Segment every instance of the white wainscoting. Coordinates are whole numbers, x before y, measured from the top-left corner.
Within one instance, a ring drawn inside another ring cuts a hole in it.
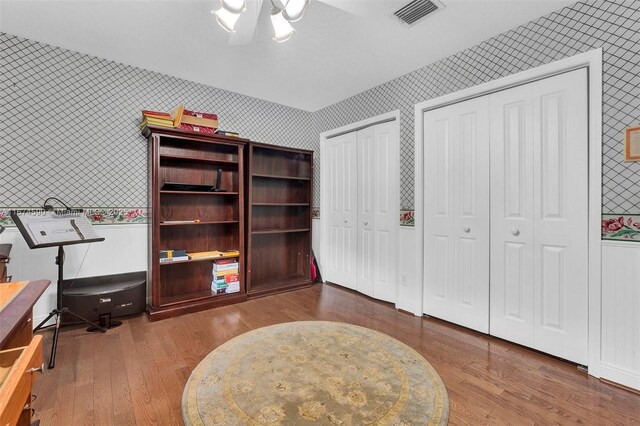
[[[104,242],[66,246],[65,251],[64,279],[78,278],[147,270],[147,224],[120,224],[118,225],[98,225],[94,227],[98,235],[105,238]],[[34,307],[33,315],[35,325],[42,321],[55,306],[56,298],[57,265],[55,263],[57,248],[47,248],[30,250],[17,228],[8,228],[0,237],[0,242],[13,244],[10,262],[8,266],[8,274],[13,276],[13,281],[35,280],[44,279],[50,280],[51,284]],[[146,291],[149,295],[149,285]]]
[[[416,227],[400,226],[399,245],[399,282],[396,308],[413,313],[417,316],[422,316],[422,296],[421,267],[421,263],[419,245],[423,241],[417,236]]]
[[[314,253],[321,275],[323,270],[323,265],[320,256],[321,250],[320,252],[321,230],[321,219],[312,219],[312,249]]]
[[[606,379],[640,390],[640,244],[631,242],[602,241],[602,295],[601,350],[600,377]]]

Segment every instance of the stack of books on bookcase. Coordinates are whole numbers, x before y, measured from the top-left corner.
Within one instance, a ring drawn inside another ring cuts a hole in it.
[[[170,112],[165,112],[146,110],[141,111],[143,118],[141,124],[141,128],[148,126],[155,126],[180,129],[199,133],[214,134],[218,129],[218,119],[217,114],[193,111],[185,109],[181,103]],[[222,132],[219,134],[239,136],[236,132]]]
[[[224,259],[218,259],[213,261],[212,277],[213,275],[212,284],[212,291],[214,291],[218,294],[226,294],[235,293],[240,291],[239,272],[239,263],[237,258],[226,258]]]
[[[147,110],[142,110],[142,116],[141,129],[149,125],[163,127],[174,128],[174,121],[169,113]]]
[[[185,250],[160,250],[160,263],[167,263],[181,261],[185,261],[190,260],[190,258]]]

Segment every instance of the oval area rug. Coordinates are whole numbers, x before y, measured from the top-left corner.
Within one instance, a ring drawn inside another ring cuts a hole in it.
[[[269,326],[248,332],[228,341],[207,355],[191,374],[184,391],[182,401],[183,418],[187,425],[294,425],[316,424],[337,425],[447,425],[449,413],[449,403],[446,388],[436,371],[420,354],[401,342],[377,331],[345,323],[320,321],[300,321]]]

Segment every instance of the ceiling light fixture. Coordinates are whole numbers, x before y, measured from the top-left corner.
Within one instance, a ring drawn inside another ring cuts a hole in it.
[[[280,43],[288,40],[297,32],[289,23],[299,21],[303,16],[311,0],[270,0],[272,6],[271,15],[271,21],[273,26],[274,32],[273,40]],[[221,7],[217,10],[211,10],[219,25],[227,32],[234,33],[236,24],[241,15],[247,10],[247,0],[220,0]],[[239,31],[245,32],[250,31],[254,32],[255,24],[248,26],[243,23]],[[261,0],[256,2],[258,10],[262,2]],[[255,12],[252,8],[251,13]]]
[[[274,35],[273,40],[277,42],[281,43],[290,39],[294,35],[296,31],[285,18],[282,10],[274,5],[271,12],[271,20],[274,30]]]
[[[244,0],[221,0],[221,3],[222,7],[230,12],[239,14],[240,13],[244,12],[246,9],[246,1]]]
[[[291,22],[295,22],[301,19],[303,16],[309,3],[309,0],[283,0],[284,9],[283,10],[283,16],[287,21]]]
[[[230,11],[223,6],[217,10],[211,10],[211,13],[215,16],[217,21],[220,26],[228,32],[234,32],[235,25],[240,16],[240,13],[235,13]]]

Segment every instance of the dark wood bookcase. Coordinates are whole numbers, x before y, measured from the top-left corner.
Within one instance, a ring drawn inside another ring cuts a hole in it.
[[[249,155],[247,179],[248,186],[247,197],[247,295],[251,298],[312,285],[310,274],[313,156],[311,151],[283,147],[252,142],[249,146]]]
[[[244,275],[245,250],[244,171],[244,151],[247,140],[219,135],[209,135],[152,126],[143,128],[143,135],[148,139],[149,193],[152,221],[149,244],[149,267],[151,287],[151,302],[147,310],[151,320],[161,319],[180,314],[243,301],[247,299]],[[220,294],[211,289],[213,260],[190,260],[160,264],[160,250],[181,250],[195,252],[239,250],[240,293]],[[202,190],[162,190],[163,185],[168,182],[214,186],[217,180],[218,170],[221,170],[221,193]]]

